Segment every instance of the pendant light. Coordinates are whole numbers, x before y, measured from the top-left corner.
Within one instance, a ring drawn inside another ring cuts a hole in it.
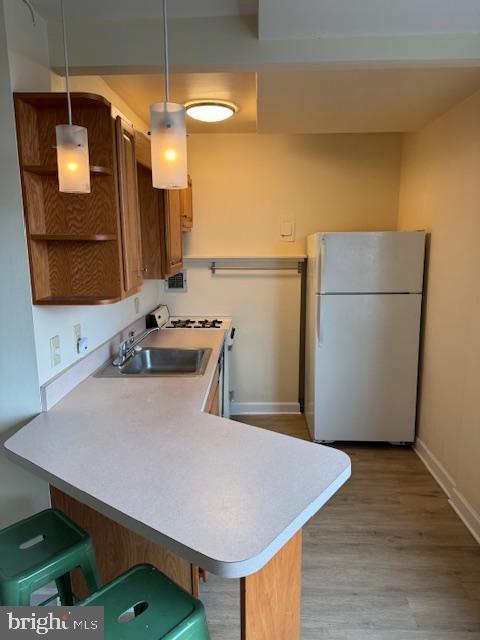
[[[90,172],[87,128],[72,124],[72,112],[69,79],[69,73],[64,6],[63,0],[60,0],[63,35],[67,100],[69,124],[61,124],[56,126],[56,139],[59,191],[67,193],[90,193]]]
[[[154,188],[165,189],[181,189],[187,187],[187,154],[185,112],[184,106],[170,101],[169,82],[167,21],[166,0],[163,0],[164,48],[165,101],[150,105],[151,144],[152,164],[152,180]]]

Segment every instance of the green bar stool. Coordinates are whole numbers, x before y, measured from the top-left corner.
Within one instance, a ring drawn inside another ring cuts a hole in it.
[[[210,640],[203,604],[178,586],[152,565],[142,564],[132,568],[78,604],[80,606],[104,606],[105,640]]]
[[[93,548],[89,535],[61,512],[55,509],[48,509],[12,525],[0,531],[0,604],[8,606],[21,605],[29,605],[31,594],[54,579],[62,605],[69,606],[75,604],[69,571],[77,567],[82,569],[87,585],[91,592],[100,588],[101,582]],[[54,596],[41,604],[45,604],[57,596]]]

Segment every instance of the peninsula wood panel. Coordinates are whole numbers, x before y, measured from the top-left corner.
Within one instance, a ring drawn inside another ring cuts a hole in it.
[[[301,616],[301,569],[302,547],[302,532],[300,531],[258,572],[241,579],[241,640],[300,640]]]
[[[51,486],[50,491],[52,507],[58,508],[89,533],[92,540],[101,576],[104,583],[111,580],[135,565],[141,563],[149,563],[155,566],[176,583],[193,595],[197,596],[199,583],[198,568],[160,546],[153,543],[117,523],[59,490]],[[74,593],[83,599],[88,593],[80,571],[76,570],[72,573]]]

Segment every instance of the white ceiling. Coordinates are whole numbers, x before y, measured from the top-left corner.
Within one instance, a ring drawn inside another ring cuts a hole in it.
[[[175,74],[171,75],[171,99],[181,103],[202,98],[223,99],[235,102],[241,109],[229,120],[213,124],[200,122],[187,118],[188,131],[193,133],[320,133],[377,132],[407,132],[417,130],[480,88],[480,68],[421,68],[391,69],[347,69],[276,71],[253,73],[209,73]],[[145,122],[149,122],[149,104],[163,100],[163,75],[113,75],[102,77],[109,85]]]
[[[480,32],[480,0],[290,0],[259,0],[259,34],[261,39],[295,39],[320,37],[397,35],[462,32]]]
[[[425,34],[429,33],[480,32],[480,0],[169,0],[168,5],[168,15],[173,18],[232,16],[259,13],[259,39],[298,39],[320,37]],[[79,21],[130,20],[159,18],[162,14],[162,0],[64,0],[68,19]],[[59,0],[32,0],[43,18],[52,21],[59,21]]]
[[[256,73],[197,73],[195,74],[173,74],[170,78],[170,88],[171,100],[183,104],[190,100],[203,99],[221,99],[233,102],[239,107],[238,112],[230,119],[214,124],[200,122],[191,118],[187,117],[187,123],[188,131],[192,133],[247,133],[256,131],[257,96],[256,89]],[[149,122],[149,104],[164,100],[164,82],[163,75],[152,75],[115,75],[102,77],[107,83],[145,122]]]
[[[171,75],[172,98],[180,103],[192,99],[213,98],[230,100],[240,105],[240,111],[230,120],[212,126],[188,120],[191,132],[270,132],[301,133],[403,131],[416,130],[480,88],[480,0],[257,0],[168,0],[168,16],[178,18],[170,41],[171,62],[184,72]],[[156,27],[149,30],[142,24],[128,29],[129,21],[161,18],[162,0],[64,0],[69,23],[88,21],[70,30],[73,66],[85,73],[101,73],[109,84],[144,120],[148,122],[148,104],[164,99],[162,77],[143,73],[152,70],[152,51],[157,51]],[[58,0],[32,0],[47,19],[58,21]],[[255,13],[258,8],[259,38],[247,27],[243,14]],[[87,24],[89,20],[101,21],[112,20],[112,24]],[[124,73],[136,69],[136,75],[105,75],[109,73]],[[204,17],[201,27],[188,18]],[[88,62],[83,67],[79,61],[84,51]],[[59,29],[55,26],[49,36],[58,38]],[[460,62],[455,60],[459,50],[466,52]],[[99,62],[103,46],[106,65]],[[413,47],[417,56],[407,57]]]
[[[258,76],[258,128],[259,132],[312,133],[371,132],[405,132],[417,130],[480,88],[480,69],[470,68],[453,68],[391,69],[344,69],[313,71],[260,72]]]
[[[162,0],[63,0],[67,19],[77,21],[132,20],[162,18]],[[170,0],[167,5],[168,16],[172,18],[186,18],[224,16],[232,16],[257,13],[258,0]],[[60,12],[59,5],[59,0],[31,0],[44,19],[51,21],[59,21]]]

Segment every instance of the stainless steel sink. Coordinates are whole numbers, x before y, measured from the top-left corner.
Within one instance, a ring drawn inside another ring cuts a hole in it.
[[[141,349],[131,357],[121,366],[116,366],[109,364],[95,374],[95,377],[133,377],[174,376],[199,376],[204,374],[212,350],[210,348],[192,349],[158,348],[145,347]]]

